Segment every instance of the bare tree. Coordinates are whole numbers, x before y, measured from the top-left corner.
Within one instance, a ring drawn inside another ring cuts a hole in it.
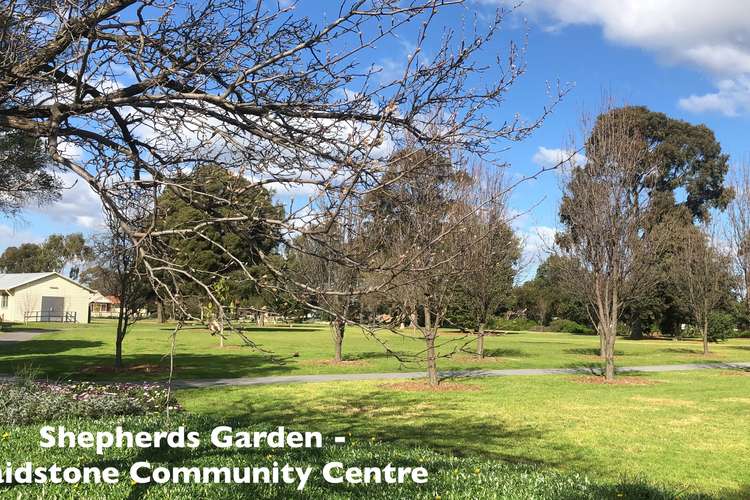
[[[681,248],[672,260],[672,272],[676,283],[697,327],[701,329],[704,356],[709,354],[709,322],[712,314],[730,294],[732,286],[731,261],[729,255],[722,251],[717,244],[714,228],[709,224],[704,224],[699,228],[687,227],[680,236]]]
[[[732,254],[737,272],[741,279],[741,290],[745,309],[750,312],[750,164],[746,163],[737,164],[735,175],[731,178],[731,183],[735,196],[728,208],[728,227],[729,231],[728,238],[731,243]]]
[[[637,188],[644,184],[639,181],[651,174],[651,167],[645,163],[648,149],[637,129],[627,113],[618,113],[616,109],[607,106],[594,122],[584,115],[582,122],[586,137],[584,148],[586,161],[583,165],[571,165],[560,209],[560,216],[566,230],[557,240],[564,255],[572,259],[566,282],[588,301],[598,334],[605,365],[604,373],[607,380],[613,380],[615,373],[614,350],[618,325],[625,303],[634,298],[639,287],[647,286],[646,273],[642,272],[647,260],[643,258],[653,241],[642,237],[644,218],[651,202],[646,193]]]
[[[108,231],[99,237],[95,242],[95,252],[97,256],[97,264],[101,273],[100,282],[105,282],[107,289],[98,291],[117,297],[119,304],[115,337],[115,354],[114,367],[119,370],[123,368],[123,343],[126,336],[139,317],[141,310],[145,307],[150,288],[139,272],[139,255],[130,238],[120,228],[119,222],[110,218],[108,222]]]
[[[350,203],[343,207],[337,219],[331,223],[327,232],[321,235],[309,234],[301,236],[297,246],[302,250],[291,254],[291,268],[297,282],[304,283],[309,290],[313,291],[309,300],[330,316],[331,335],[334,345],[334,360],[340,363],[343,359],[343,343],[347,325],[355,320],[355,315],[358,311],[358,305],[366,297],[355,293],[362,288],[362,267],[339,261],[337,256],[344,255],[353,257],[355,262],[367,262],[379,249],[367,247],[364,212]]]
[[[474,323],[473,327],[477,338],[477,354],[484,358],[484,341],[486,325],[503,301],[508,299],[512,293],[513,284],[521,255],[520,242],[508,224],[509,216],[506,206],[505,196],[507,192],[501,171],[493,171],[480,167],[476,167],[470,172],[474,180],[468,193],[467,208],[478,207],[475,215],[467,219],[465,226],[466,239],[472,243],[461,257],[466,271],[457,284],[463,305]]]
[[[400,335],[424,341],[424,349],[410,355],[389,351],[404,361],[426,361],[429,383],[433,387],[439,385],[438,358],[449,356],[463,348],[470,340],[451,338],[441,344],[439,331],[446,321],[448,309],[460,291],[457,284],[466,279],[471,262],[465,259],[473,245],[481,244],[492,232],[489,226],[481,225],[482,230],[470,230],[484,206],[491,207],[496,199],[480,200],[474,187],[475,180],[463,166],[460,158],[450,158],[427,150],[409,148],[398,152],[393,159],[391,176],[394,180],[386,190],[370,201],[370,206],[374,212],[373,223],[383,243],[383,258],[387,261],[398,261],[408,255],[408,265],[395,276],[390,276],[393,284],[387,293],[387,302],[393,305],[392,330]],[[412,334],[394,328],[407,318],[411,321]],[[507,191],[492,193],[498,199],[502,199]],[[452,346],[447,352],[441,352],[446,345]],[[380,275],[389,276],[387,271]]]
[[[174,260],[170,240],[182,237],[204,238],[259,288],[307,297],[320,291],[303,282],[290,282],[283,266],[266,253],[259,256],[269,273],[257,278],[246,263],[209,235],[211,226],[231,228],[250,221],[274,227],[283,254],[305,250],[295,247],[300,235],[320,235],[330,231],[346,203],[357,203],[399,180],[390,178],[392,152],[410,142],[445,156],[463,154],[489,158],[511,141],[521,140],[538,127],[564,92],[553,92],[539,116],[527,122],[514,115],[505,121],[497,119],[511,87],[526,69],[512,40],[494,65],[477,62],[479,54],[488,50],[499,53],[498,35],[505,13],[470,24],[465,33],[435,30],[436,15],[444,9],[461,9],[453,0],[342,1],[333,19],[312,19],[276,2],[240,0],[209,0],[199,4],[185,0],[51,0],[47,2],[5,2],[0,9],[0,128],[43,140],[51,160],[77,176],[96,193],[107,211],[138,252],[138,259],[162,303],[173,304],[180,319],[196,317],[179,291],[189,282],[219,308],[221,304],[211,287],[217,276]],[[420,261],[405,253],[385,262],[359,262],[340,248],[329,259],[383,276],[357,292],[325,290],[327,296],[365,295],[394,285],[396,276]],[[271,217],[234,207],[245,191],[268,187],[284,193],[300,190],[314,193],[306,199],[295,198],[281,217]],[[200,165],[216,164],[251,183],[229,194],[218,195],[184,179]],[[412,30],[415,45],[397,75],[385,75],[372,56],[379,45],[395,43],[398,35]],[[200,215],[175,227],[163,227],[158,219],[160,197],[167,191],[199,209]],[[141,205],[135,213],[151,213],[153,219],[144,224],[132,217],[130,208],[133,198]],[[421,50],[430,44],[429,58]]]

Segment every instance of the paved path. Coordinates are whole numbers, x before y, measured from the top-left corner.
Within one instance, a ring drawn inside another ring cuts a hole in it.
[[[363,373],[279,376],[193,380],[176,380],[173,385],[182,388],[203,388],[221,386],[241,386],[283,384],[347,381],[418,379],[427,377],[427,372],[396,372],[394,373]],[[601,370],[597,368],[559,368],[557,369],[509,369],[487,370],[461,370],[440,372],[441,379],[517,376],[522,375],[601,374]],[[618,373],[687,371],[713,369],[735,369],[750,370],[750,362],[740,362],[736,363],[719,363],[654,365],[634,367],[622,367],[617,369]]]
[[[22,342],[32,340],[33,338],[46,332],[38,331],[40,332],[29,332],[18,331],[14,332],[0,332],[0,342]]]

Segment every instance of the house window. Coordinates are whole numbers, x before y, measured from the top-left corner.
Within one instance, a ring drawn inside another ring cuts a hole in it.
[[[8,295],[0,295],[0,309],[6,309],[8,306]]]

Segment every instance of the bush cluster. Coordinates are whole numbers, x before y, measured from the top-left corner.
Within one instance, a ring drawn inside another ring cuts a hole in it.
[[[146,415],[163,412],[169,407],[174,412],[182,409],[173,397],[168,398],[166,386],[156,384],[135,384],[131,383],[99,384],[88,382],[79,382],[57,383],[23,380],[13,383],[0,384],[0,405],[4,410],[0,415],[0,425],[19,425],[60,419],[81,417],[94,418],[128,415]]]
[[[516,318],[516,319],[507,320],[503,318],[498,318],[496,317],[491,319],[488,325],[489,328],[494,330],[515,331],[531,331],[537,324],[534,320]]]
[[[567,333],[578,334],[593,334],[594,330],[588,326],[582,325],[574,321],[565,319],[556,319],[551,322],[548,328],[550,331]]]

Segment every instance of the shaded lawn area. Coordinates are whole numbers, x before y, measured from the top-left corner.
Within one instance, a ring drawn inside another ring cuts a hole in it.
[[[449,456],[480,458],[514,464],[527,464],[567,472],[583,473],[597,482],[612,483],[644,480],[674,492],[676,497],[685,497],[685,493],[710,495],[717,498],[748,498],[750,491],[750,372],[722,371],[643,374],[644,385],[607,385],[582,383],[583,376],[520,377],[463,381],[472,390],[439,392],[401,391],[384,382],[356,382],[294,386],[181,390],[177,396],[190,412],[255,425],[262,423],[344,434],[350,433],[354,441],[386,442],[404,448],[425,446]]]
[[[382,499],[447,499],[525,500],[531,499],[581,500],[709,500],[706,495],[692,495],[653,484],[641,479],[626,479],[617,483],[595,482],[582,474],[557,471],[549,467],[515,464],[482,457],[459,457],[419,447],[355,437],[343,445],[332,444],[333,436],[325,435],[323,448],[299,449],[240,448],[216,449],[207,442],[211,429],[219,425],[232,425],[235,430],[269,431],[276,428],[259,423],[239,428],[240,422],[197,415],[181,414],[172,417],[168,422],[162,417],[126,417],[115,420],[61,420],[56,422],[75,432],[112,431],[117,424],[130,431],[162,431],[180,426],[200,433],[202,444],[194,449],[144,448],[111,448],[97,456],[94,449],[42,448],[38,446],[39,424],[8,428],[0,442],[0,449],[5,459],[15,465],[31,462],[35,468],[56,464],[60,467],[114,467],[121,473],[117,484],[0,484],[0,497],[72,499],[88,498],[117,499],[257,499]],[[276,464],[312,468],[311,478],[303,491],[298,491],[297,484],[231,484],[206,482],[198,483],[135,484],[128,475],[131,464],[148,461],[152,468],[163,467],[193,468],[270,467]],[[321,469],[327,462],[339,462],[348,467],[367,467],[391,465],[395,467],[425,467],[429,475],[427,484],[418,484],[408,481],[402,484],[333,484],[323,481]]]
[[[349,328],[344,342],[345,362],[337,365],[331,362],[333,348],[327,324],[246,328],[246,335],[271,355],[245,346],[236,334],[231,334],[223,349],[218,346],[218,339],[200,327],[188,326],[177,335],[175,377],[182,379],[252,377],[272,375],[412,371],[425,369],[421,363],[402,364],[394,357],[388,355],[379,343],[358,329]],[[171,325],[145,321],[137,324],[126,338],[124,345],[124,362],[131,369],[120,373],[112,373],[115,321],[101,320],[89,325],[49,324],[13,325],[15,331],[46,331],[30,341],[19,343],[0,343],[0,373],[12,373],[30,364],[49,378],[124,380],[165,379],[168,373]],[[485,348],[488,358],[480,360],[470,352],[461,352],[439,360],[439,369],[545,368],[598,366],[598,339],[594,336],[555,333],[521,332],[486,338]],[[699,341],[639,340],[617,339],[617,363],[622,366],[750,360],[750,339],[735,339],[711,346],[713,354],[704,358]],[[393,350],[406,353],[422,352],[424,343],[420,340],[384,332],[379,335]],[[471,341],[458,333],[447,331],[441,338],[443,353],[448,353]],[[473,341],[465,348],[474,349]]]

